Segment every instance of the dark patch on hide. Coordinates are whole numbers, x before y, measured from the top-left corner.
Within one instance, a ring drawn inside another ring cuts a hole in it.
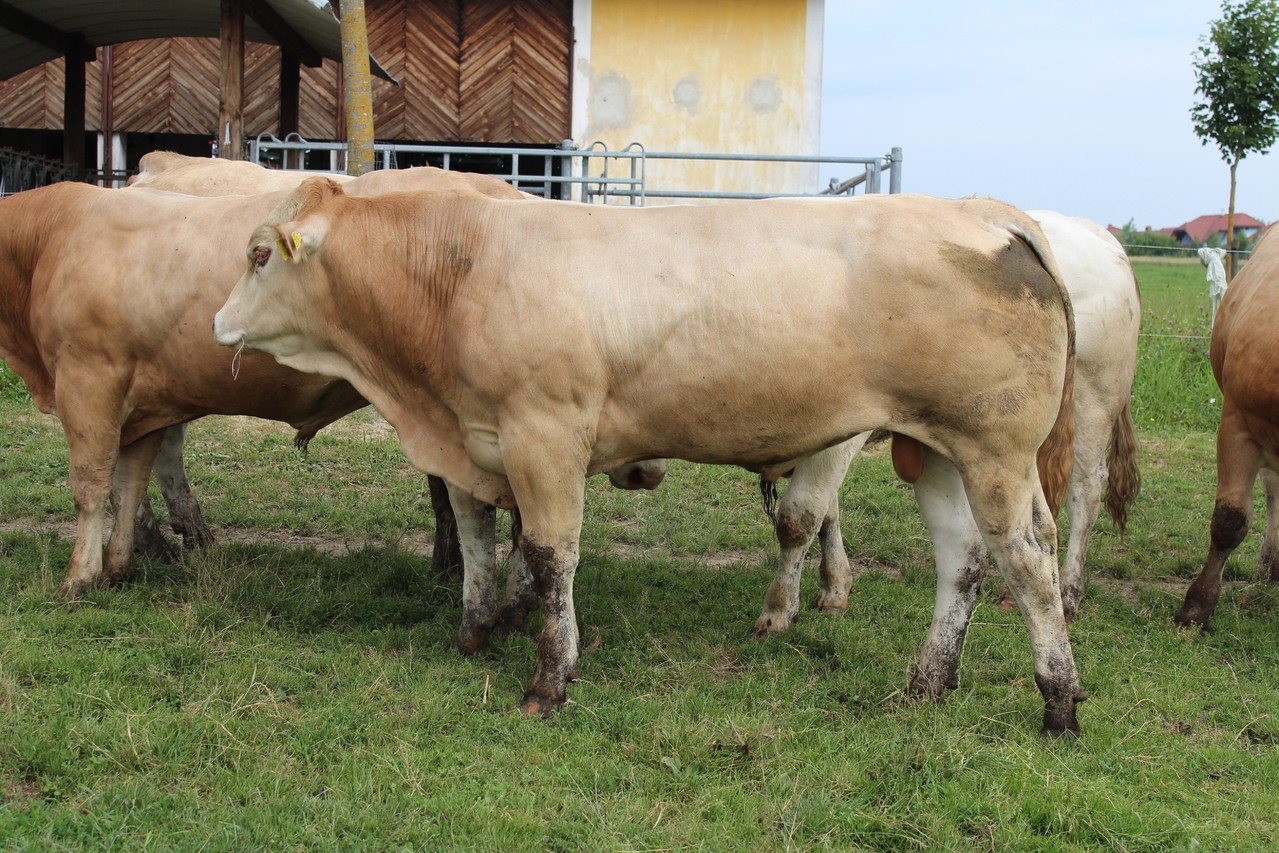
[[[1240,544],[1246,535],[1248,526],[1248,519],[1245,513],[1237,506],[1220,501],[1215,507],[1211,522],[1211,538],[1213,546],[1218,549],[1227,550],[1232,550]]]
[[[450,244],[446,249],[446,260],[449,273],[455,276],[464,276],[470,273],[473,267],[473,262],[466,248],[457,244]]]
[[[806,546],[815,535],[819,524],[819,520],[814,513],[807,509],[799,510],[791,510],[781,512],[776,523],[776,532],[781,548],[797,548]]]
[[[941,244],[939,255],[962,275],[979,287],[1007,299],[1019,300],[1029,296],[1045,307],[1061,303],[1061,291],[1056,282],[1044,267],[1030,245],[1019,236],[1011,235],[1012,239],[992,256],[971,247],[946,241]]]

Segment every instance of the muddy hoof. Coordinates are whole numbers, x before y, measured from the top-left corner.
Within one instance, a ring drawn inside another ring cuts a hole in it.
[[[1183,606],[1173,619],[1174,623],[1179,627],[1188,629],[1197,627],[1203,631],[1207,631],[1209,627],[1210,613],[1204,613],[1199,607]]]
[[[846,613],[848,606],[846,596],[842,597],[819,595],[814,601],[812,607],[813,609],[823,613],[839,615]]]
[[[486,649],[489,643],[489,628],[476,627],[469,630],[464,628],[459,630],[456,640],[457,649],[464,655],[471,655]]]
[[[793,623],[798,621],[798,615],[788,617],[762,616],[758,619],[751,636],[753,640],[785,633]]]
[[[520,710],[526,715],[540,717],[544,719],[550,718],[563,704],[563,700],[556,701],[526,692]]]
[[[1051,738],[1063,738],[1080,736],[1081,732],[1076,716],[1075,710],[1072,706],[1069,710],[1059,710],[1045,709],[1043,724],[1040,731],[1041,735]]]
[[[907,697],[914,700],[935,702],[940,701],[948,690],[956,689],[958,685],[957,677],[952,675],[948,678],[935,675],[930,676],[918,673],[913,675],[908,683],[905,693]]]
[[[54,598],[59,601],[69,602],[77,600],[85,592],[94,587],[94,584],[81,580],[65,579],[54,594]]]

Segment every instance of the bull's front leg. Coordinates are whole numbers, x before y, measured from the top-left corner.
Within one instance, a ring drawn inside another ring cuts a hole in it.
[[[455,517],[462,555],[463,573],[463,595],[462,618],[457,637],[458,648],[465,653],[472,653],[487,647],[490,632],[497,620],[495,549],[495,508],[477,500],[466,491],[450,483],[447,487],[449,500]]]
[[[576,675],[579,650],[579,636],[573,598],[573,581],[578,562],[585,489],[585,473],[590,448],[579,438],[588,431],[565,434],[562,430],[568,418],[540,423],[541,429],[528,429],[533,441],[521,441],[518,435],[502,435],[503,461],[520,510],[523,528],[519,546],[540,600],[542,615],[535,672],[524,695],[522,709],[528,714],[547,715],[566,701],[566,686]]]
[[[122,396],[100,372],[90,370],[84,373],[68,371],[59,377],[56,404],[68,446],[69,458],[68,476],[76,511],[76,539],[65,578],[55,593],[56,598],[64,600],[75,599],[84,592],[103,583],[103,534],[107,504],[119,451]]]

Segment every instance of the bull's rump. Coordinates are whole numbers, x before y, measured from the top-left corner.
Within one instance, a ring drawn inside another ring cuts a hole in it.
[[[530,381],[557,400],[603,384],[592,468],[646,455],[761,466],[790,459],[880,425],[911,434],[945,451],[955,432],[978,433],[996,424],[1033,449],[1046,434],[1057,411],[1065,369],[1067,326],[1059,287],[1025,243],[1009,232],[1008,224],[1033,232],[1035,224],[1011,208],[991,202],[895,196],[837,200],[783,200],[719,207],[618,210],[540,204],[506,212],[502,233],[530,235],[519,247],[518,279],[502,263],[490,270],[512,319],[503,332],[459,339],[467,364],[493,364],[479,379],[484,396],[509,397],[512,382]],[[493,346],[508,354],[493,359]]]

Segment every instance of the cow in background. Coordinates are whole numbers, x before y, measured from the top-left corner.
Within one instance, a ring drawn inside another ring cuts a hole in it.
[[[1087,544],[1103,501],[1122,536],[1129,508],[1140,489],[1135,430],[1130,408],[1140,317],[1140,293],[1123,247],[1097,223],[1048,211],[1030,211],[1051,245],[1075,311],[1077,362],[1074,404],[1075,430],[1072,471],[1066,498],[1070,535],[1061,571],[1062,602],[1067,620],[1074,618],[1082,598]],[[953,464],[930,453],[914,483],[915,494],[933,540],[937,570],[935,610],[930,630],[907,691],[931,698],[957,686],[957,669],[965,633],[989,561]],[[814,536],[821,537],[820,591],[813,608],[827,612],[846,611],[853,578],[840,533],[838,492],[851,463],[869,437],[866,433],[800,462],[778,506],[775,525],[781,549],[777,574],[755,628],[756,636],[784,632],[798,616],[800,571]]]
[[[775,479],[795,461],[871,428],[897,432],[909,457],[935,447],[956,465],[982,534],[1021,608],[1030,633],[1048,732],[1077,731],[1075,704],[1083,699],[1068,639],[1057,580],[1055,527],[1035,465],[1041,445],[1055,461],[1044,469],[1064,482],[1069,468],[1074,357],[1071,309],[1050,249],[1035,221],[997,201],[893,195],[841,200],[773,200],[729,206],[617,209],[560,202],[512,202],[444,192],[357,199],[324,179],[309,179],[257,229],[248,244],[246,271],[214,321],[217,341],[227,347],[267,350],[285,365],[348,379],[392,423],[411,462],[449,482],[451,495],[522,509],[522,543],[544,611],[537,666],[524,698],[524,711],[543,714],[563,703],[579,657],[572,588],[582,516],[583,476],[633,460],[666,457],[747,467]]]
[[[1279,382],[1275,381],[1279,373],[1279,241],[1270,232],[1257,244],[1247,265],[1233,278],[1221,299],[1211,334],[1210,359],[1215,378],[1222,391],[1222,414],[1216,440],[1217,488],[1210,528],[1210,546],[1205,564],[1186,592],[1184,604],[1174,618],[1177,625],[1207,628],[1219,600],[1225,561],[1245,538],[1253,516],[1253,487],[1260,472],[1266,499],[1267,521],[1260,557],[1260,576],[1279,584]]]
[[[273,170],[252,162],[189,156],[167,151],[154,151],[141,156],[138,174],[130,178],[129,186],[171,191],[200,196],[241,195],[292,190],[304,179],[321,173]],[[204,521],[200,505],[190,487],[183,459],[186,424],[167,429],[152,471],[168,508],[171,529],[181,536],[185,548],[208,546],[213,540],[212,532]],[[352,186],[350,176],[335,173],[328,178],[349,186],[353,195],[368,195],[412,189],[470,189],[499,198],[528,198],[503,180],[484,175],[449,171],[428,167],[369,172]],[[461,568],[462,560],[455,519],[442,479],[429,477],[429,490],[436,522],[432,562],[436,574],[452,574]],[[155,558],[172,558],[172,553],[160,532],[149,500],[145,494],[137,512],[135,545],[140,552]],[[298,435],[299,444],[304,446],[309,437]],[[511,596],[517,598],[516,585],[512,586]]]

